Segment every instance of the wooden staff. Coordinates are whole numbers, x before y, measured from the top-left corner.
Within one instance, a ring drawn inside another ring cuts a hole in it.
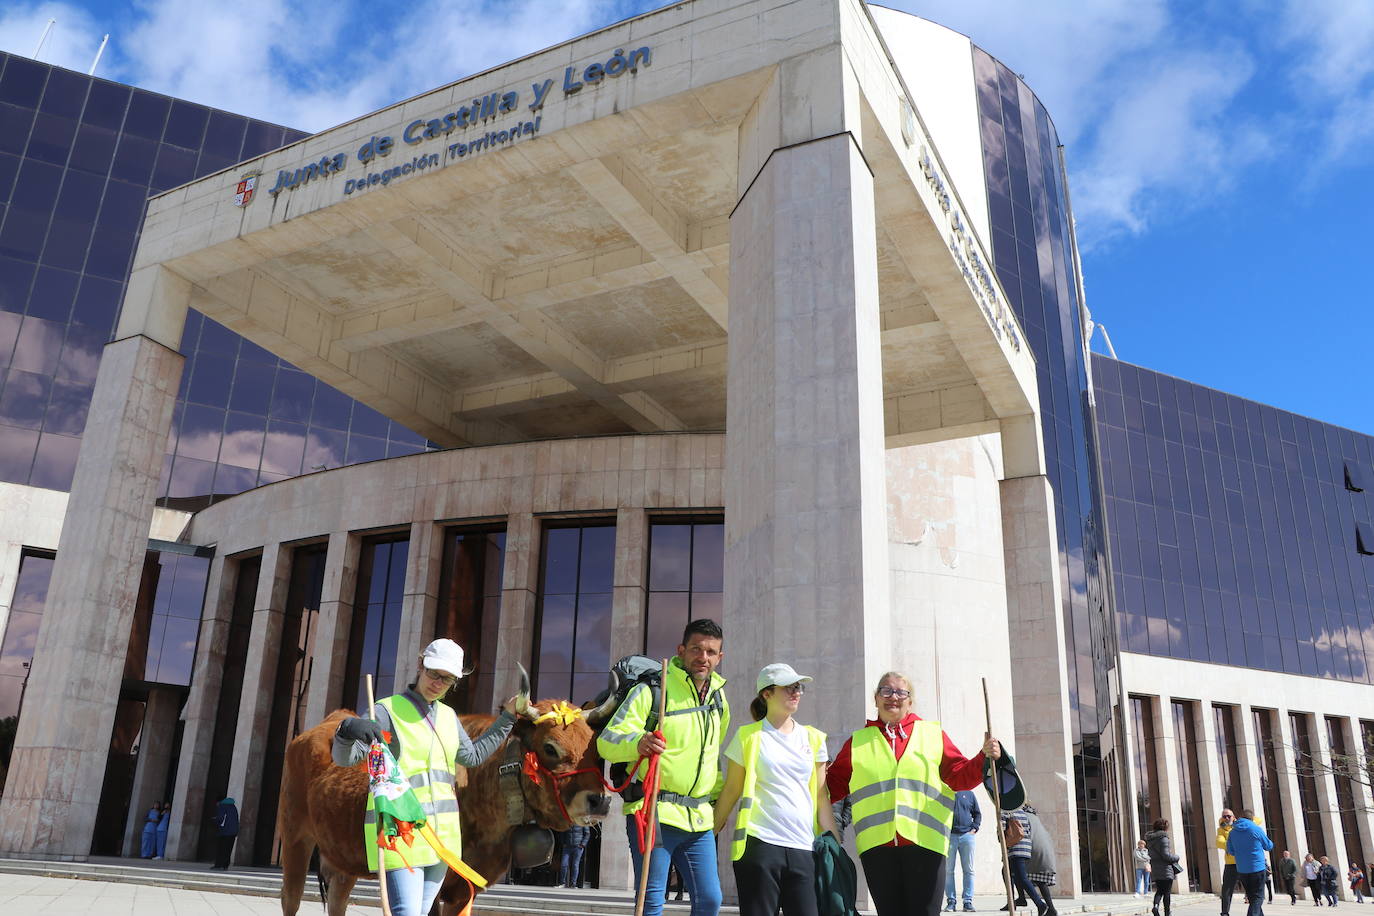
[[[378,864],[378,875],[381,906],[384,916],[391,916],[386,879],[385,851],[380,846],[377,850]],[[368,674],[365,676],[370,718],[375,721],[375,701],[372,675]],[[377,823],[378,837],[380,839],[382,826],[380,816]]]
[[[641,856],[641,871],[634,915],[643,916],[652,854],[655,846],[657,821],[656,806],[661,778],[661,773],[656,773],[656,778],[644,800],[647,814],[647,824],[645,846]],[[669,661],[666,657],[662,662],[660,688],[658,700],[658,724],[660,729],[664,720],[667,685],[669,670]]]
[[[992,761],[992,778],[993,792],[996,814],[996,830],[1001,851],[1007,900],[1007,909],[1009,916],[1014,916],[1016,911],[1009,862],[1009,856],[1004,828],[1001,821],[1000,782],[997,761]],[[985,741],[991,738],[991,727],[990,704],[986,679],[982,677],[982,685],[985,704],[985,715],[987,726]]]

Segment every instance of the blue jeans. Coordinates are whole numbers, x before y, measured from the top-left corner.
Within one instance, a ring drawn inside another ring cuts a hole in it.
[[[1247,912],[1248,916],[1263,916],[1263,904],[1266,898],[1265,875],[1264,870],[1252,873],[1238,873],[1237,877],[1249,899],[1249,903]]]
[[[581,866],[585,850],[584,846],[564,846],[561,855],[559,878],[560,885],[576,887],[580,878]]]
[[[1139,895],[1145,894],[1149,890],[1151,873],[1149,868],[1136,868],[1135,871],[1136,878],[1135,893]]]
[[[717,855],[713,831],[690,832],[659,824],[657,841],[650,858],[644,916],[661,916],[670,863],[676,865],[691,900],[690,916],[717,916],[722,902],[717,866]],[[636,824],[632,815],[626,815],[627,833],[637,888],[640,877],[642,857],[638,849]]]
[[[956,899],[956,877],[955,872],[956,856],[962,865],[963,883],[962,904],[967,907],[972,906],[974,886],[974,857],[976,834],[969,832],[950,836],[950,844],[946,867],[946,882],[945,893],[947,906],[953,907]]]
[[[415,867],[414,872],[403,867],[386,871],[386,878],[391,916],[427,916],[449,868],[445,863],[440,862],[429,866]]]

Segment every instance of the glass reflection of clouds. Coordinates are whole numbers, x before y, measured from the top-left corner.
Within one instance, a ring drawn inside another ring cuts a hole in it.
[[[540,590],[537,614],[533,677],[535,694],[544,697],[565,697],[577,702],[585,701],[604,686],[610,662],[610,632],[616,531],[613,525],[600,522],[586,525],[545,527],[542,538]]]
[[[692,619],[704,617],[720,620],[723,585],[723,523],[717,520],[703,521],[664,519],[650,524],[649,573],[644,651],[653,657],[661,657],[675,653],[683,628]]]

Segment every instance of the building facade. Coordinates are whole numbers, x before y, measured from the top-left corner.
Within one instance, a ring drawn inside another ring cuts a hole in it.
[[[1128,408],[1124,364],[1089,359],[1067,180],[1053,119],[1021,79],[965,37],[923,20],[850,0],[695,0],[626,21],[309,137],[243,154],[189,184],[152,187],[118,321],[106,334],[69,497],[30,478],[10,489],[9,623],[0,660],[0,688],[23,704],[0,812],[0,852],[72,859],[132,842],[132,812],[163,795],[174,801],[170,856],[203,857],[205,811],[227,793],[245,812],[240,862],[274,862],[277,788],[286,742],[338,706],[356,706],[365,673],[385,691],[405,682],[425,641],[443,633],[463,642],[478,668],[453,699],[463,709],[489,709],[525,665],[542,695],[588,699],[619,655],[671,653],[685,621],[707,615],[724,623],[731,704],[743,711],[753,670],[780,658],[817,677],[804,714],[838,742],[864,720],[877,674],[896,667],[912,676],[918,709],[970,752],[983,740],[983,682],[993,693],[992,730],[1005,739],[1057,844],[1063,891],[1122,889],[1140,821],[1167,811],[1187,827],[1190,873],[1201,885],[1216,867],[1196,843],[1219,803],[1239,804],[1256,785],[1286,826],[1325,792],[1351,811],[1322,835],[1373,848],[1357,782],[1287,762],[1277,744],[1302,738],[1310,764],[1336,746],[1355,756],[1370,727],[1352,711],[1371,697],[1342,640],[1347,680],[1321,701],[1251,708],[1250,679],[1272,696],[1307,696],[1314,674],[1259,663],[1228,643],[1224,675],[1180,639],[1228,627],[1194,618],[1183,578],[1163,578],[1164,533],[1152,567],[1140,561],[1163,511],[1140,499],[1195,480],[1166,437],[1137,456],[1129,416],[1164,421],[1159,399]],[[1348,560],[1348,588],[1331,584],[1330,608],[1347,627],[1370,616],[1360,560]],[[628,861],[614,818],[602,851],[602,881],[625,881]],[[982,844],[979,882],[999,886],[994,847]],[[1246,750],[1247,729],[1265,729],[1274,762]],[[1348,472],[1362,482],[1369,442],[1359,436]],[[1332,638],[1306,637],[1335,664]]]

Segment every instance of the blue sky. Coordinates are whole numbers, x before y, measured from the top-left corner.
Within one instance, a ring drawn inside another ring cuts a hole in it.
[[[958,29],[1022,75],[1047,105],[1066,146],[1089,305],[1111,336],[1122,359],[1367,433],[1374,433],[1374,404],[1362,389],[1374,342],[1374,309],[1365,275],[1374,222],[1374,3],[1369,0],[1233,0],[1225,4],[1136,0],[892,0],[889,4]],[[48,18],[59,21],[39,58],[85,71],[104,33],[112,35],[98,72],[105,77],[313,131],[662,4],[648,0],[420,0],[397,4],[341,0],[325,7],[300,0],[240,0],[232,5],[195,0],[9,0],[0,11],[0,48],[31,55]]]

